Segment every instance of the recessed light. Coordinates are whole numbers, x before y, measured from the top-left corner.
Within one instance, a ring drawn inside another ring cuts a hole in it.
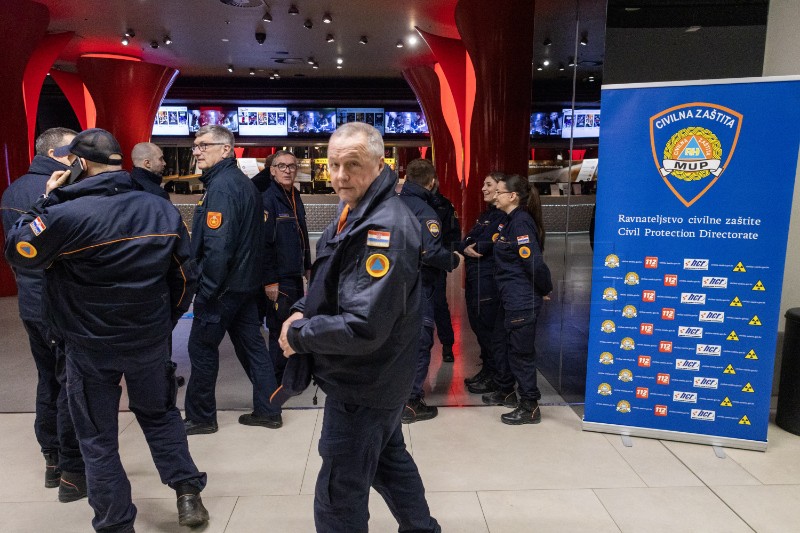
[[[314,62],[312,66],[313,69],[318,69],[319,67],[318,63],[316,62]]]
[[[333,34],[327,34],[326,37],[326,42],[330,43],[333,42],[334,42],[334,38]]]
[[[153,40],[150,44],[151,48],[156,49],[160,46],[159,45],[158,41]]]
[[[133,29],[127,29],[124,35],[130,38],[135,37],[135,33]]]
[[[552,40],[548,37],[547,39],[546,37],[542,44],[546,47],[552,45]]]
[[[588,36],[585,32],[584,35],[583,33],[579,42],[581,44],[579,45],[586,46],[588,45]]]
[[[702,30],[702,26],[690,26],[684,31],[687,32],[695,32],[700,30],[701,28]]]
[[[306,19],[304,23],[304,27],[308,29],[312,29],[313,27],[313,23],[310,19]]]
[[[330,14],[329,13],[325,13],[322,19],[323,23],[324,23],[328,24],[332,22],[332,18]]]
[[[337,67],[337,69],[341,69],[344,67],[341,65],[337,65],[336,69]]]
[[[361,36],[360,41],[359,39],[359,44],[366,45],[368,41],[366,36]]]
[[[234,66],[231,64],[230,63],[227,67],[227,71],[230,73],[233,73],[234,71]]]
[[[343,64],[343,59],[341,58],[337,58],[337,64]]]
[[[166,45],[170,45],[174,42],[168,34],[164,39],[164,44]]]
[[[409,45],[413,46],[417,44],[418,40],[417,36],[413,35],[412,35],[408,37],[407,41]]]
[[[227,38],[222,38],[221,41],[224,42],[229,42],[229,39]]]
[[[538,71],[542,71],[543,70],[543,66],[540,64],[538,65],[536,70]]]
[[[542,63],[545,67],[550,65],[550,61],[549,59],[545,59]]]
[[[399,48],[403,48],[404,46],[403,42],[402,40],[398,40],[396,44],[396,47]]]
[[[288,11],[288,14],[293,15],[298,15],[299,13],[299,11],[297,7],[293,4],[294,5],[291,5]]]
[[[262,20],[265,22],[272,22],[272,16],[270,12],[268,11],[266,11],[262,17]]]
[[[308,57],[307,62],[309,65],[313,65],[315,62],[314,58],[312,57]]]
[[[252,76],[254,76],[256,72],[254,68],[250,68],[249,70],[249,74]]]
[[[124,37],[121,39],[121,43],[123,46],[127,46],[129,43],[129,39],[128,37]]]

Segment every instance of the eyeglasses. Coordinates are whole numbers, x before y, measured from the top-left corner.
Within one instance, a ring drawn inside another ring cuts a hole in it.
[[[201,152],[205,152],[209,146],[216,146],[225,145],[228,143],[224,143],[219,142],[215,143],[205,143],[193,144],[191,150],[192,148],[192,152],[198,151]]]
[[[298,165],[293,163],[291,164],[280,163],[276,164],[273,164],[272,167],[277,168],[279,171],[284,172],[288,170],[289,172],[293,172],[297,171],[298,167]]]

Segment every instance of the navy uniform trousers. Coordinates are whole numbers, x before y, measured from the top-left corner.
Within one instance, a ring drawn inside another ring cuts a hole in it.
[[[451,346],[455,343],[454,331],[452,325],[451,316],[447,299],[447,272],[443,271],[437,271],[435,279],[433,296],[434,312],[434,317],[437,335],[442,346]]]
[[[423,318],[419,341],[416,373],[414,379],[410,396],[411,400],[423,399],[424,395],[423,386],[428,373],[431,357],[431,349],[434,343],[433,335],[434,331],[434,312],[433,289],[428,287],[423,287],[423,300],[421,303],[421,308]]]
[[[287,360],[284,356],[278,341],[283,322],[291,315],[291,308],[303,295],[303,277],[285,278],[279,281],[278,297],[275,302],[266,299],[266,325],[269,331],[269,352],[272,360],[277,382],[281,382]]]
[[[128,352],[117,349],[95,352],[70,343],[66,343],[67,389],[70,410],[86,466],[89,503],[96,514],[91,524],[97,532],[131,532],[137,509],[131,501],[131,488],[119,456],[118,447],[118,413],[121,393],[120,380],[125,377],[130,409],[134,414],[143,432],[162,482],[174,489],[192,487],[187,492],[199,492],[205,487],[206,474],[198,471],[190,455],[185,431],[179,411],[176,406],[177,386],[173,364],[166,359],[168,339],[149,347]]]
[[[316,484],[314,507],[316,533],[368,533],[368,504],[370,485],[382,496],[399,525],[398,531],[405,533],[441,532],[440,526],[430,514],[419,472],[404,443],[401,426],[402,405],[389,409],[373,408],[345,403],[328,396],[325,402],[323,424],[318,450],[323,462]]]
[[[43,453],[58,453],[58,465],[61,470],[73,473],[83,473],[84,465],[68,406],[66,388],[65,360],[63,350],[63,345],[52,342],[47,329],[41,321],[23,320],[23,324],[28,335],[31,349],[38,375],[36,402],[36,413],[34,426],[36,437]]]
[[[493,352],[496,371],[493,379],[501,392],[513,392],[515,380],[517,384],[517,392],[521,400],[540,400],[541,394],[537,384],[537,372],[535,362],[536,353],[535,349],[536,319],[540,310],[540,306],[534,309],[511,311],[505,310],[501,304],[498,308],[494,334],[494,344],[495,348]]]
[[[280,413],[280,408],[270,404],[269,397],[278,388],[269,353],[262,335],[255,294],[237,293],[228,291],[216,300],[214,309],[201,308],[199,298],[195,296],[194,317],[188,343],[188,348],[192,369],[186,392],[185,405],[186,419],[200,423],[216,423],[216,402],[215,391],[219,368],[219,346],[227,332],[234,347],[235,353],[253,385],[253,412],[258,416]]]
[[[467,290],[466,295],[466,305],[469,324],[475,335],[480,348],[480,357],[482,361],[484,371],[491,375],[496,373],[493,351],[493,337],[497,314],[500,303],[498,295],[482,298],[478,291]]]

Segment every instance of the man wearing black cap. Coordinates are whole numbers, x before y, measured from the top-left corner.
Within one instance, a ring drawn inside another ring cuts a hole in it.
[[[51,326],[46,323],[42,308],[42,298],[44,275],[43,271],[14,267],[18,290],[19,314],[29,338],[30,347],[38,374],[36,401],[35,434],[46,460],[45,487],[52,488],[59,487],[59,500],[66,503],[86,497],[84,465],[68,408],[65,381],[65,365],[62,342]],[[69,156],[56,157],[53,152],[61,146],[69,144],[76,135],[75,131],[65,128],[51,128],[42,133],[35,141],[36,154],[27,173],[13,182],[3,194],[1,207],[3,228],[6,236],[17,220],[46,190],[46,184],[53,171],[68,170]]]
[[[400,418],[414,378],[421,319],[419,311],[422,286],[420,278],[421,228],[415,217],[393,191],[398,177],[384,164],[384,146],[379,131],[365,124],[353,122],[341,126],[330,138],[328,152],[332,185],[341,199],[339,220],[325,229],[318,245],[308,295],[292,307],[297,311],[284,323],[279,341],[288,361],[283,383],[292,393],[305,383],[293,360],[307,367],[311,353],[315,380],[327,395],[319,448],[323,463],[317,479],[314,504],[315,523],[318,533],[368,531],[368,500],[371,485],[384,498],[400,526],[398,531],[437,532],[442,530],[430,513],[418,469],[405,447]]]
[[[64,337],[69,406],[85,462],[90,504],[96,513],[92,523],[96,530],[132,532],[137,510],[131,500],[131,488],[118,454],[118,411],[121,392],[120,379],[125,376],[130,408],[140,424],[162,480],[176,491],[180,525],[197,526],[209,520],[199,495],[207,478],[193,463],[175,400],[177,389],[173,366],[166,358],[173,323],[188,308],[197,275],[191,258],[188,235],[177,210],[162,198],[134,190],[129,174],[121,169],[122,156],[119,144],[108,131],[93,128],[77,135],[69,145],[55,150],[54,155],[72,157],[71,170],[54,172],[46,184],[46,193],[17,222],[8,235],[4,256],[15,268],[46,269],[45,298],[48,318]]]

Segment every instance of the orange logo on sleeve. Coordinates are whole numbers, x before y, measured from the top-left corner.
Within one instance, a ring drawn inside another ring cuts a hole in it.
[[[212,229],[217,229],[221,226],[222,222],[222,213],[218,212],[208,212],[206,222],[207,220],[207,226]]]

